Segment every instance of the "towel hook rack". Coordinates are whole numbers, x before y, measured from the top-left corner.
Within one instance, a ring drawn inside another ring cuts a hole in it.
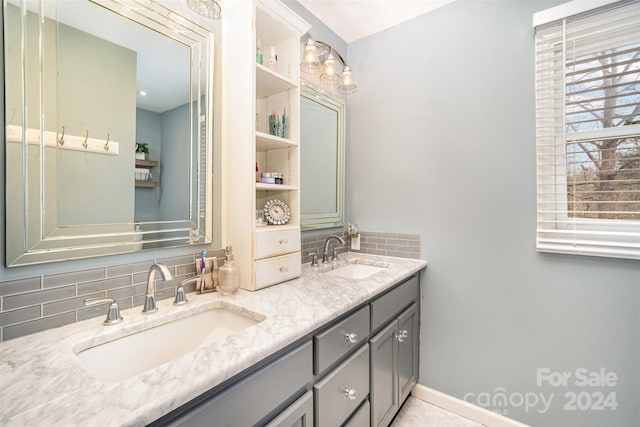
[[[103,147],[105,151],[109,151],[109,147],[108,143],[109,144],[110,135],[108,132],[107,137],[107,138],[105,143]]]
[[[85,139],[83,143],[82,142],[82,146],[86,149],[88,146],[88,138],[89,132],[87,129]]]
[[[63,146],[65,142],[64,139],[65,132],[65,128],[66,127],[62,126],[62,134],[58,142],[59,144],[59,145]]]

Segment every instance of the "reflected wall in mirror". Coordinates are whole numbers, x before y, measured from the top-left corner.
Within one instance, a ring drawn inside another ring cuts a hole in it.
[[[14,266],[131,252],[147,249],[213,243],[214,196],[212,188],[213,164],[213,34],[201,24],[155,1],[140,3],[134,0],[85,0],[73,2],[73,8],[63,0],[9,0],[4,2],[6,118],[6,266]],[[140,143],[147,144],[149,153],[146,159],[136,159],[136,145]]]
[[[317,89],[307,82],[303,81],[301,87],[301,221],[303,230],[344,226],[344,199],[346,108],[345,102],[341,99]]]

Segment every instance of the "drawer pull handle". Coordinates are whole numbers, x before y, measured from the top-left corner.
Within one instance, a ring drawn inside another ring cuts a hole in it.
[[[350,400],[355,400],[357,397],[357,391],[354,389],[345,388],[343,391],[344,391],[346,398],[348,398]]]
[[[349,342],[350,343],[354,344],[358,342],[358,335],[355,333],[351,333],[345,332],[344,334],[345,340]]]
[[[284,239],[280,239],[282,240],[279,240],[279,244],[281,245],[285,245],[288,244],[288,240]]]
[[[403,338],[407,338],[409,335],[408,331],[406,330],[402,330],[401,333]]]
[[[398,342],[402,343],[408,335],[408,333],[405,329],[405,331],[399,331],[395,333],[394,337]],[[407,335],[404,334],[404,332],[407,332]]]
[[[279,270],[282,273],[286,273],[290,270],[287,267],[283,266],[281,266]]]

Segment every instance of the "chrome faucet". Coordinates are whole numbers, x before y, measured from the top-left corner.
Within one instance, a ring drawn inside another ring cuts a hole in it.
[[[200,282],[201,278],[200,276],[195,276],[182,280],[176,288],[176,294],[174,300],[173,305],[183,305],[189,303],[185,295],[184,285],[191,283],[196,283]]]
[[[120,314],[118,305],[116,299],[111,297],[103,298],[100,297],[96,298],[90,298],[84,300],[85,306],[89,307],[92,306],[109,302],[110,304],[108,308],[107,316],[103,324],[108,326],[117,324],[121,322],[123,318]]]
[[[322,262],[324,264],[330,263],[329,262],[328,258],[329,254],[329,245],[332,239],[333,240],[338,240],[341,244],[345,245],[345,241],[339,236],[335,235],[331,235],[325,240],[324,244],[324,248]],[[333,261],[337,261],[338,260],[337,249],[338,248],[334,247],[332,256],[331,260]]]
[[[155,272],[158,271],[161,275],[163,280],[167,281],[172,279],[172,275],[166,266],[162,264],[154,264],[149,268],[147,290],[146,294],[143,308],[142,313],[147,314],[153,313],[158,310],[155,301]]]

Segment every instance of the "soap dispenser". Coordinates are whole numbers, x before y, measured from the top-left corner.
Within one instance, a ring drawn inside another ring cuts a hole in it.
[[[240,287],[240,273],[234,262],[234,257],[231,246],[226,246],[226,260],[224,265],[220,267],[218,272],[219,284],[219,291],[224,295],[230,295],[236,292]]]
[[[271,47],[269,56],[267,64],[268,68],[272,70],[273,71],[277,71],[277,57],[275,49],[275,47]]]

